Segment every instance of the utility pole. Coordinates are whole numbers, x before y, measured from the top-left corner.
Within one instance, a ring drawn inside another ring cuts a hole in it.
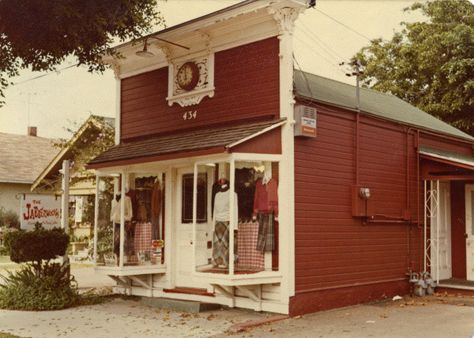
[[[361,69],[361,64],[359,60],[352,60],[348,65],[352,67],[351,68],[345,75],[349,77],[354,76],[356,77],[356,91],[357,109],[360,113],[360,76],[363,75],[363,71]],[[344,65],[343,61],[340,65]]]

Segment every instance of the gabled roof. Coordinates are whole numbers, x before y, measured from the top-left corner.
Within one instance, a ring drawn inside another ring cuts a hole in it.
[[[92,129],[101,130],[104,128],[114,128],[114,123],[115,119],[99,116],[91,115],[81,126],[75,133],[66,147],[62,148],[52,159],[39,168],[42,169],[35,177],[31,187],[31,191],[35,190],[44,179],[51,176],[56,176],[62,166],[63,160],[72,159],[71,147],[76,143],[80,141],[83,136]]]
[[[206,150],[213,150],[217,153],[221,153],[258,136],[276,128],[284,124],[286,119],[257,122],[228,126],[211,127],[209,128],[190,131],[185,131],[138,140],[123,142],[115,146],[104,152],[88,163],[88,167],[95,168],[104,163],[108,165],[121,161],[136,159],[154,158],[165,155],[177,155],[191,151]]]
[[[472,141],[474,141],[473,137],[446,123],[423,111],[391,94],[382,93],[377,91],[365,88],[360,88],[360,108],[362,112],[384,119],[415,127],[440,133]],[[356,90],[354,86],[306,72],[295,70],[294,78],[295,96],[308,99],[353,110],[357,109],[356,94]]]
[[[31,184],[42,170],[60,150],[53,145],[53,139],[34,136],[20,135],[16,134],[0,133],[0,182],[5,183],[10,183]]]

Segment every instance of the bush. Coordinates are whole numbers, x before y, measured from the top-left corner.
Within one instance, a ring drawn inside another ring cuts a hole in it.
[[[69,241],[68,235],[64,231],[63,229],[55,228],[47,230],[38,225],[33,231],[26,231],[22,230],[6,233],[4,240],[4,244],[8,251],[11,260],[17,263],[30,262],[35,262],[37,265],[44,260],[49,261],[65,254]]]
[[[4,242],[11,260],[17,263],[28,263],[19,270],[9,273],[6,277],[2,277],[3,282],[0,286],[0,308],[24,310],[55,310],[60,309],[78,304],[80,297],[77,291],[77,284],[74,277],[70,275],[70,268],[69,264],[50,263],[50,260],[65,254],[69,241],[68,235],[61,229],[44,230],[38,223],[33,231],[26,231],[22,230],[6,233]]]
[[[20,224],[19,217],[17,213],[11,210],[6,210],[2,207],[0,207],[0,226],[11,227],[16,228],[20,228]]]
[[[79,304],[80,298],[77,289],[77,284],[74,278],[69,272],[69,266],[63,265],[56,263],[44,264],[41,276],[37,276],[36,268],[29,264],[15,272],[11,272],[6,276],[0,276],[4,283],[0,285],[0,308],[4,308],[18,310],[57,310],[73,306]]]

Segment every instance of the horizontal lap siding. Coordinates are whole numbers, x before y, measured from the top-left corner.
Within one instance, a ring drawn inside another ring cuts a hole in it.
[[[409,262],[414,260],[418,261],[418,241],[420,232],[405,225],[389,224],[377,224],[363,225],[359,219],[352,217],[351,185],[355,184],[355,139],[356,125],[355,114],[323,106],[318,106],[318,136],[314,139],[296,139],[295,147],[296,251],[296,293],[308,290],[330,288],[344,285],[394,279],[404,278]],[[406,163],[407,135],[403,128],[361,117],[360,129],[359,172],[359,183],[370,188],[372,195],[370,200],[374,205],[375,213],[400,217],[406,206]],[[416,219],[416,170],[415,135],[411,134],[409,138],[410,208],[413,218]],[[408,257],[409,243],[411,247],[411,258]],[[411,243],[407,242],[411,231]]]
[[[166,100],[168,92],[168,67],[163,68],[121,80],[121,140],[173,131],[203,127],[216,124],[260,118],[279,118],[279,46],[277,38],[272,38],[220,52],[215,53],[215,94],[213,98],[204,98],[200,104],[187,107],[182,107],[175,103],[171,108]],[[183,113],[190,110],[197,110],[197,119],[183,121]]]

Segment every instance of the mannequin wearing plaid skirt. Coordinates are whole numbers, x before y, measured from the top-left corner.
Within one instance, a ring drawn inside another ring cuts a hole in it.
[[[229,228],[230,224],[230,191],[226,185],[227,190],[220,191],[215,195],[213,216],[214,230],[213,237],[212,260],[212,265],[215,267],[223,267],[227,268],[229,264],[229,236],[230,232]],[[238,213],[238,197],[235,192],[234,203],[234,223],[237,227]]]

